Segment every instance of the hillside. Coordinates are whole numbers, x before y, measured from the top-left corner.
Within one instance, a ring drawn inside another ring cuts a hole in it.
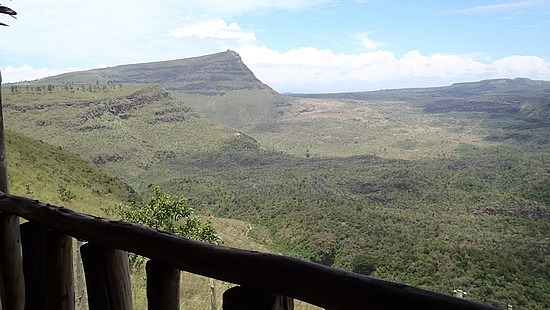
[[[243,141],[249,138],[227,127],[215,124],[199,116],[190,108],[158,86],[113,84],[109,85],[79,84],[50,85],[50,91],[46,85],[19,85],[16,90],[4,88],[4,103],[5,123],[7,128],[67,149],[79,154],[87,160],[111,172],[127,181],[143,172],[156,162],[189,153],[220,150],[233,147],[236,140]]]
[[[73,83],[96,84],[116,84],[120,83],[143,84],[158,84],[191,107],[199,114],[215,122],[239,129],[243,128],[251,123],[267,121],[277,118],[288,101],[285,98],[257,79],[235,51],[229,51],[205,56],[167,61],[127,65],[69,73],[43,79],[38,82],[44,84]]]
[[[374,276],[449,294],[456,288],[467,290],[471,299],[505,308],[506,304],[533,309],[544,309],[550,302],[546,293],[550,288],[550,268],[545,250],[550,245],[546,232],[550,231],[550,187],[549,158],[547,152],[527,153],[513,147],[472,152],[464,157],[406,161],[367,156],[340,158],[302,159],[278,153],[260,152],[191,155],[157,164],[140,177],[145,185],[153,180],[169,191],[185,193],[219,216],[241,219],[268,227],[277,250],[285,254]]]
[[[10,189],[13,194],[31,197],[49,203],[70,208],[82,212],[102,217],[107,216],[102,209],[107,208],[119,203],[125,203],[129,200],[137,197],[131,188],[113,176],[96,167],[75,154],[58,147],[36,140],[8,130],[6,134],[6,143]],[[240,221],[221,218],[214,218],[212,223],[216,230],[223,245],[266,252],[273,252],[264,245],[270,243],[268,234],[260,227]],[[210,306],[210,293],[209,279],[204,277],[188,273],[182,273],[182,288],[181,297],[185,302],[182,309],[202,309]],[[146,292],[146,276],[144,270],[135,270],[132,274],[132,283],[134,298],[134,306],[140,309],[147,307]],[[216,280],[217,300],[221,301],[223,291],[235,285]],[[300,302],[297,309],[314,309],[316,308]],[[265,244],[258,243],[259,239]]]
[[[266,227],[277,251],[286,254],[444,293],[460,288],[469,292],[469,298],[502,307],[508,304],[533,309],[544,309],[549,304],[550,272],[545,250],[549,246],[550,172],[546,90],[546,83],[526,80],[498,80],[454,85],[447,88],[397,90],[365,93],[293,96],[278,118],[249,125],[246,133],[214,124],[202,118],[159,86],[121,84],[66,84],[18,85],[18,91],[5,88],[6,126],[76,151],[131,183],[137,192],[145,192],[152,183],[174,194],[189,196],[204,211]]]
[[[548,241],[543,232],[550,231],[548,219],[550,215],[549,125],[543,113],[533,118],[516,107],[533,104],[533,111],[546,111],[546,83],[524,80],[502,80],[456,85],[438,90],[430,89],[400,90],[366,94],[306,95],[295,98],[290,112],[275,121],[256,125],[248,132],[269,150],[192,154],[155,164],[138,178],[144,187],[153,181],[174,192],[186,192],[220,216],[242,219],[269,227],[275,243],[281,252],[314,261],[446,293],[458,288],[468,290],[472,299],[502,307],[508,303],[529,308],[545,308],[550,302],[545,292],[550,289],[550,267],[544,257]],[[450,102],[459,102],[452,110],[433,110]],[[505,86],[482,91],[494,83]]]
[[[105,216],[100,209],[119,203],[127,202],[134,193],[131,188],[112,175],[105,172],[73,153],[37,140],[32,139],[11,131],[6,131],[6,144],[8,164],[8,175],[11,193],[34,198],[46,202],[64,206],[83,212],[99,216]]]
[[[348,156],[369,154],[387,158],[416,159],[461,154],[463,150],[474,147],[481,148],[510,143],[538,148],[550,145],[550,82],[524,79],[503,79],[457,84],[445,87],[389,90],[357,93],[292,95],[293,100],[288,112],[279,119],[248,128],[247,132],[253,136],[265,147],[298,156]]]

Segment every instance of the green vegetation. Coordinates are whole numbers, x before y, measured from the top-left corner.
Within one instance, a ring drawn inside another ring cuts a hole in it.
[[[181,103],[175,100],[167,106],[154,100],[159,88],[152,86],[136,86],[124,84],[101,85],[95,83],[87,84],[67,83],[63,84],[14,84],[3,87],[5,117],[8,124],[39,138],[59,143],[64,146],[53,146],[40,140],[33,139],[12,131],[7,130],[8,169],[11,189],[14,194],[23,195],[97,216],[105,216],[103,209],[114,209],[128,205],[128,201],[138,201],[139,197],[131,188],[97,166],[107,167],[114,157],[100,156],[107,151],[116,154],[121,150],[120,145],[107,144],[113,135],[105,128],[103,135],[92,132],[78,137],[80,131],[72,126],[73,116],[89,113],[87,108],[114,114],[105,117],[108,128],[116,130],[121,128],[111,125],[118,107],[130,108],[133,102],[149,104],[155,118],[148,124],[137,124],[140,130],[157,130],[157,133],[147,133],[154,144],[164,143],[168,147],[177,147],[180,143],[185,151],[217,149],[228,151],[236,151],[240,149],[259,149],[254,140],[247,136],[197,117],[188,107],[172,107]],[[257,241],[266,242],[270,237],[259,225],[253,227],[245,222],[220,218],[212,218],[212,225],[219,234],[222,245],[269,252],[268,248]],[[181,299],[185,301],[183,309],[200,309],[210,305],[209,279],[191,274],[183,273]],[[145,276],[144,270],[137,268],[132,272],[132,283],[135,305],[139,308],[146,307]],[[135,166],[119,159],[117,169],[111,170],[126,175]],[[216,280],[216,297],[219,304],[224,290],[233,285]],[[96,158],[95,165],[65,149],[72,140],[75,150],[80,150],[83,157]],[[192,114],[192,119],[182,124],[173,116],[177,111]],[[155,152],[159,160],[177,156],[175,151]],[[162,118],[172,122],[159,129],[151,128],[160,123]],[[208,216],[201,221],[198,217],[188,223],[201,222],[207,228]],[[300,303],[300,309],[315,309],[309,305]],[[200,202],[193,201],[196,210],[200,210]],[[138,148],[136,152],[143,151],[147,152],[147,148]],[[164,91],[160,97],[170,97]],[[45,124],[53,127],[44,131]],[[26,123],[27,118],[34,119],[31,123]],[[155,134],[165,138],[159,140]],[[36,126],[42,130],[35,131]]]
[[[249,89],[245,87],[247,79],[256,83],[229,52],[191,60],[173,72],[165,68],[179,65],[179,61],[102,69],[56,77],[65,83],[68,77],[76,84],[55,84],[53,79],[15,89],[5,88],[7,127],[71,150],[129,182],[140,193],[147,193],[151,184],[158,184],[169,193],[188,197],[197,212],[248,221],[255,227],[265,227],[270,244],[275,251],[321,263],[449,294],[455,289],[467,290],[468,298],[502,307],[509,303],[519,308],[544,309],[550,305],[550,266],[547,258],[550,198],[549,82],[517,79],[460,84],[439,88],[322,95],[303,95],[285,98],[274,95],[259,106],[253,104],[266,96],[259,84]],[[185,104],[193,105],[201,114],[213,107],[239,128],[230,129],[201,118]],[[79,200],[80,194],[65,181],[50,189],[54,199],[66,198],[68,204]],[[159,86],[130,86],[125,82],[158,83],[186,102],[179,101]],[[236,68],[231,75],[218,73],[224,68]],[[193,75],[183,82],[184,73],[194,67]],[[241,97],[253,94],[253,101],[240,102]],[[21,189],[31,192],[35,187],[22,185]]]
[[[156,162],[182,154],[199,151],[215,151],[237,136],[237,131],[213,123],[199,116],[188,107],[158,86],[136,86],[117,84],[103,85],[97,84],[73,84],[53,85],[50,92],[46,85],[39,84],[21,85],[3,87],[5,123],[7,128],[64,148],[79,154],[87,160],[109,171],[122,178],[128,178],[139,174]]]
[[[8,163],[8,175],[11,193],[34,198],[46,202],[63,206],[93,215],[102,215],[100,208],[126,202],[136,195],[130,187],[112,175],[105,172],[73,153],[40,141],[34,140],[17,133],[7,130],[6,135],[6,144]]]
[[[9,181],[12,193],[37,199],[46,202],[64,206],[79,211],[98,216],[106,215],[101,209],[127,205],[127,201],[134,201],[139,198],[127,185],[73,153],[37,140],[32,139],[8,130],[6,133]],[[265,245],[258,243],[258,239],[265,243],[269,239],[268,232],[258,226],[235,220],[219,218],[212,218],[212,226],[218,234],[222,245],[267,252],[271,252]],[[182,309],[203,309],[210,306],[210,294],[209,279],[188,273],[182,273],[181,293]],[[135,307],[139,309],[146,308],[147,303],[145,290],[146,286],[146,278],[144,268],[132,270],[132,283],[134,302]],[[222,293],[234,285],[220,281],[215,281],[217,302],[221,303]],[[298,309],[316,309],[310,305],[299,303]],[[201,222],[207,223],[208,217]]]
[[[386,158],[415,159],[431,158],[461,154],[465,144],[479,148],[512,143],[539,149],[550,142],[548,135],[550,128],[550,102],[548,98],[550,82],[516,79],[512,80],[491,80],[474,83],[455,84],[447,87],[416,89],[408,89],[355,93],[304,95],[294,95],[294,99],[282,117],[269,122],[249,126],[243,130],[255,137],[260,144],[267,148],[298,156],[331,156],[374,155]]]
[[[202,221],[197,217],[192,215],[194,212],[186,198],[182,197],[181,198],[175,197],[161,191],[159,187],[155,186],[151,197],[144,203],[139,203],[131,202],[128,204],[118,204],[112,207],[105,208],[104,210],[108,215],[113,216],[121,220],[138,224],[159,230],[176,234],[187,238],[217,244],[219,239],[209,220],[207,223]],[[141,264],[143,261],[136,258],[136,256],[131,256],[131,261],[135,264]]]
[[[369,156],[317,159],[301,159],[276,153],[261,152],[188,155],[154,167],[141,177],[146,185],[153,179],[171,192],[183,192],[204,204],[205,208],[221,216],[241,219],[268,227],[277,250],[297,257],[352,270],[364,272],[375,277],[401,282],[449,294],[456,288],[468,290],[471,298],[501,306],[508,302],[523,307],[536,308],[548,303],[549,276],[550,272],[545,250],[548,246],[550,188],[549,159],[545,152],[518,155],[518,149],[501,149],[497,148],[459,157],[409,161],[384,159]],[[178,177],[170,172],[178,168]]]

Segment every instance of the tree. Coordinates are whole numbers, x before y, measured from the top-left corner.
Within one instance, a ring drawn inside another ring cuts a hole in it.
[[[18,14],[15,11],[8,7],[0,5],[0,12],[1,14],[5,14],[10,16],[14,18],[17,18],[14,16]],[[0,26],[8,26],[8,25],[0,21]]]
[[[163,192],[158,186],[154,186],[153,194],[146,203],[141,204],[132,202],[125,204],[119,204],[104,210],[108,214],[119,218],[124,221],[131,222],[164,231],[172,233],[195,240],[218,244],[219,240],[214,229],[209,221],[205,222],[194,216],[193,215],[194,211],[191,207],[188,199],[175,197]],[[140,265],[143,261],[142,259],[130,256],[133,265]]]

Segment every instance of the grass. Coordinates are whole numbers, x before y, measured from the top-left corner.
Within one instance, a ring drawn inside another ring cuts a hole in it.
[[[266,230],[255,235],[277,252],[382,278],[449,294],[455,289],[465,289],[472,299],[500,306],[508,304],[531,309],[544,309],[549,305],[550,269],[545,251],[548,245],[550,193],[547,86],[546,82],[518,80],[496,80],[441,88],[326,95],[296,96],[277,107],[277,116],[250,123],[249,116],[268,110],[261,109],[250,114],[243,113],[243,127],[238,130],[212,124],[194,113],[159,87],[141,86],[125,95],[91,99],[67,100],[42,106],[39,92],[26,94],[25,100],[16,101],[17,94],[6,94],[8,127],[75,151],[126,180],[139,192],[146,192],[152,183],[172,193],[193,198],[197,212],[245,221]],[[186,91],[187,100],[198,102],[202,99],[239,101],[226,94],[215,97]],[[230,224],[224,239],[229,240],[249,227]],[[222,106],[229,119],[241,114],[230,110]],[[33,105],[26,104],[33,96],[37,98]],[[187,280],[198,283],[204,280]],[[204,291],[204,284],[197,284]]]
[[[434,158],[443,156],[460,155],[464,145],[479,148],[495,147],[507,142],[527,143],[534,146],[547,143],[546,135],[550,122],[534,123],[517,115],[488,114],[479,112],[462,113],[458,112],[440,113],[426,113],[423,107],[414,101],[385,101],[373,100],[361,101],[344,98],[296,98],[291,109],[281,119],[271,122],[252,125],[244,130],[256,138],[261,145],[269,149],[301,157],[309,156],[326,157],[334,156],[341,157],[369,154],[386,158],[413,159]],[[527,125],[529,129],[520,130]]]
[[[46,202],[63,206],[93,215],[102,215],[100,208],[117,203],[126,202],[134,191],[127,185],[112,175],[101,170],[73,153],[45,143],[31,139],[15,132],[6,131],[6,143],[8,166],[8,179],[10,186],[10,191],[15,194],[34,198]]]
[[[157,86],[106,85],[98,86],[97,92],[89,91],[87,87],[68,84],[73,90],[56,85],[52,91],[47,91],[47,86],[33,85],[33,89],[18,84],[18,92],[8,91],[9,87],[4,87],[4,110],[7,128],[64,148],[79,154],[84,158],[124,179],[128,179],[139,174],[156,162],[181,154],[199,151],[212,151],[220,148],[236,136],[237,131],[211,122],[200,117],[189,108]],[[36,87],[41,87],[42,91],[37,91]]]

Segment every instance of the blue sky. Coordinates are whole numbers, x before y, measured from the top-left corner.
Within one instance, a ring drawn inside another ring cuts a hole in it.
[[[491,78],[510,78],[521,77],[550,80],[550,0],[516,0],[450,1],[422,0],[400,1],[364,0],[348,1],[326,0],[238,0],[228,1],[210,0],[194,1],[168,0],[146,1],[140,0],[96,1],[66,0],[5,0],[1,3],[18,11],[18,20],[1,17],[10,27],[1,27],[0,61],[4,82],[29,80],[63,72],[123,64],[193,57],[231,49],[238,52],[257,77],[280,92],[331,92],[448,85],[455,82],[472,81]]]

